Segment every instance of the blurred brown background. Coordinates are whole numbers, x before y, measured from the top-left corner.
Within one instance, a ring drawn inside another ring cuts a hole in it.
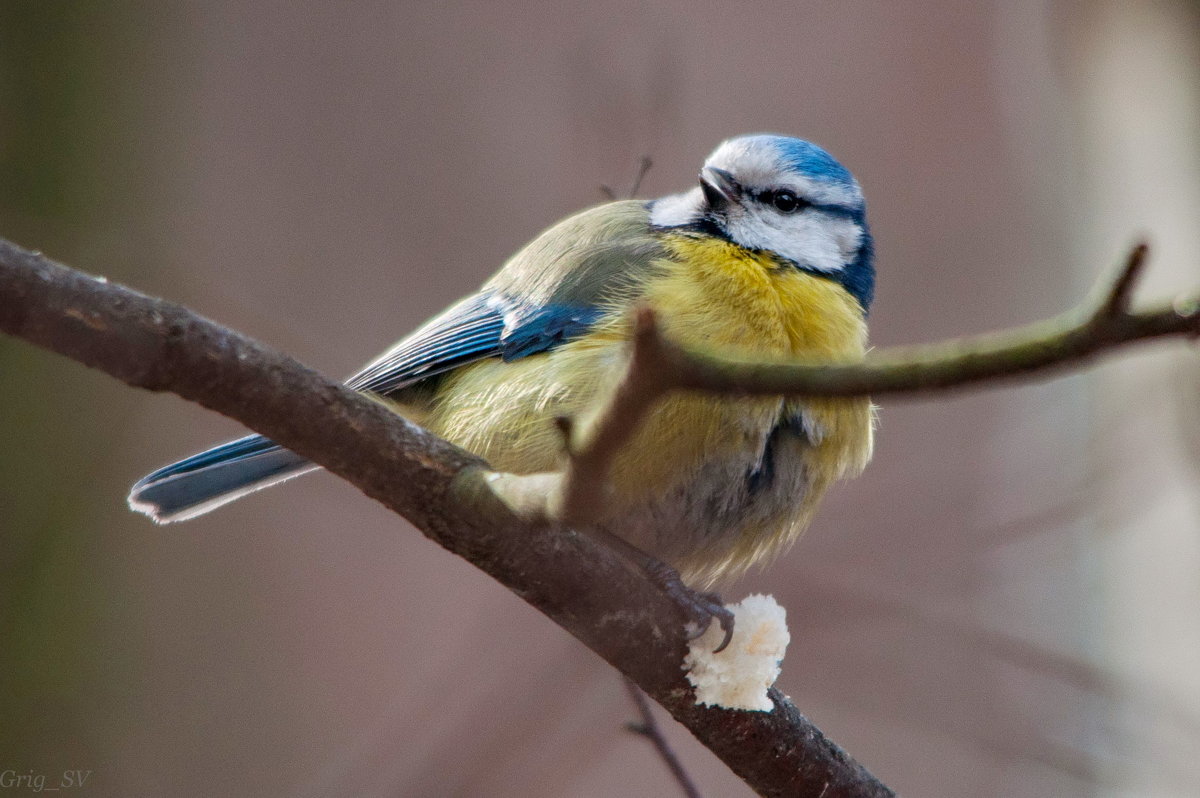
[[[1029,321],[1069,307],[1144,232],[1156,247],[1143,298],[1162,297],[1200,282],[1200,5],[1187,2],[1000,0],[993,2],[556,3],[74,2],[0,3],[0,234],[79,267],[181,302],[341,376],[479,282],[540,228],[629,181],[642,154],[656,161],[642,191],[649,197],[689,186],[705,155],[724,137],[763,129],[808,137],[830,148],[864,183],[881,257],[872,337],[880,345],[929,340]],[[26,774],[90,768],[89,795],[672,796],[670,776],[645,742],[622,729],[634,712],[615,673],[535,611],[343,483],[317,474],[188,524],[159,529],[124,509],[126,488],[147,470],[242,431],[236,424],[172,397],[141,393],[22,343],[0,338],[0,768]],[[883,403],[875,464],[830,499],[806,539],[776,565],[724,590],[728,597],[769,590],[788,608],[793,640],[780,685],[822,728],[890,784],[909,796],[1194,796],[1200,772],[1200,354],[1176,342],[1121,356],[1082,375],[935,400]],[[671,724],[684,762],[710,797],[749,793],[718,761]]]

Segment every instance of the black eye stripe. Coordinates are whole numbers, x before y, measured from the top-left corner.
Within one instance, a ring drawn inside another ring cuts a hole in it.
[[[758,201],[766,205],[770,205],[780,212],[788,215],[811,205],[811,203],[799,197],[794,193],[785,189],[777,190],[769,190],[758,193],[754,196]]]

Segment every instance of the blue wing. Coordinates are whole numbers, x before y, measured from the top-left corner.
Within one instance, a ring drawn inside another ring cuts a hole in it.
[[[585,331],[601,315],[598,308],[566,305],[531,306],[489,292],[466,298],[438,316],[346,382],[349,388],[381,394],[393,394],[422,380],[484,358],[495,357],[512,360],[548,350]],[[256,490],[272,485],[315,468],[310,462],[259,435],[252,435],[214,448],[153,472],[135,484],[128,499],[131,507],[163,523],[196,516]]]
[[[664,253],[648,222],[646,205],[638,200],[601,205],[560,222],[517,253],[480,293],[464,299],[414,332],[346,382],[354,390],[393,396],[428,379],[479,360],[496,357],[509,361],[544,352],[586,332],[604,313],[602,303],[636,281]],[[260,436],[251,436],[217,447],[157,471],[137,483],[129,496],[130,506],[162,523],[193,517],[243,495],[317,467]]]
[[[597,307],[565,305],[532,306],[496,293],[481,293],[463,300],[425,325],[347,381],[347,386],[356,390],[384,394],[395,393],[422,380],[484,358],[497,357],[509,361],[555,348],[563,342],[584,333],[602,313]]]

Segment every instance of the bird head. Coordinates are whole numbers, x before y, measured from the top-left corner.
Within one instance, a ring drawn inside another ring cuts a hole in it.
[[[873,243],[866,220],[863,194],[853,175],[822,148],[801,139],[769,134],[758,134],[729,139],[718,146],[701,169],[698,186],[687,192],[658,199],[651,204],[651,223],[660,228],[688,228],[720,236],[747,249],[768,251],[793,267],[839,281],[858,301],[865,311],[870,305],[874,288]]]

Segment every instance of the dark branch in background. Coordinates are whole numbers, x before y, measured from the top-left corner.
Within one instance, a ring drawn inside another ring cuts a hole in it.
[[[610,460],[656,400],[671,389],[702,390],[734,395],[771,394],[839,396],[933,392],[1075,363],[1124,344],[1157,337],[1200,336],[1200,296],[1146,312],[1130,312],[1129,298],[1146,251],[1140,246],[1100,302],[1057,319],[1004,334],[879,353],[863,364],[751,363],[681,348],[662,338],[649,310],[638,313],[632,366],[608,405],[587,425],[565,424],[571,456],[565,473],[516,477],[489,471],[482,461],[275,351],[174,305],[83,275],[0,240],[0,329],[102,370],[136,387],[175,393],[235,419],[334,472],[411,521],[435,542],[473,562],[569,631],[638,684],[762,795],[883,796],[892,793],[817,730],[776,689],[770,692],[776,708],[768,714],[698,707],[679,667],[685,652],[682,609],[647,577],[604,546],[552,520],[600,516]]]
[[[627,724],[629,730],[647,738],[655,747],[687,798],[701,798],[700,794],[657,724],[651,706],[644,693],[632,680],[625,678],[624,683],[641,716],[641,721]]]
[[[640,189],[643,179],[652,167],[653,163],[652,159],[648,156],[642,156],[639,161],[638,169],[627,193],[623,197],[631,199],[635,197]],[[608,201],[612,201],[618,198],[616,193],[609,185],[601,184],[599,190],[602,196]]]

